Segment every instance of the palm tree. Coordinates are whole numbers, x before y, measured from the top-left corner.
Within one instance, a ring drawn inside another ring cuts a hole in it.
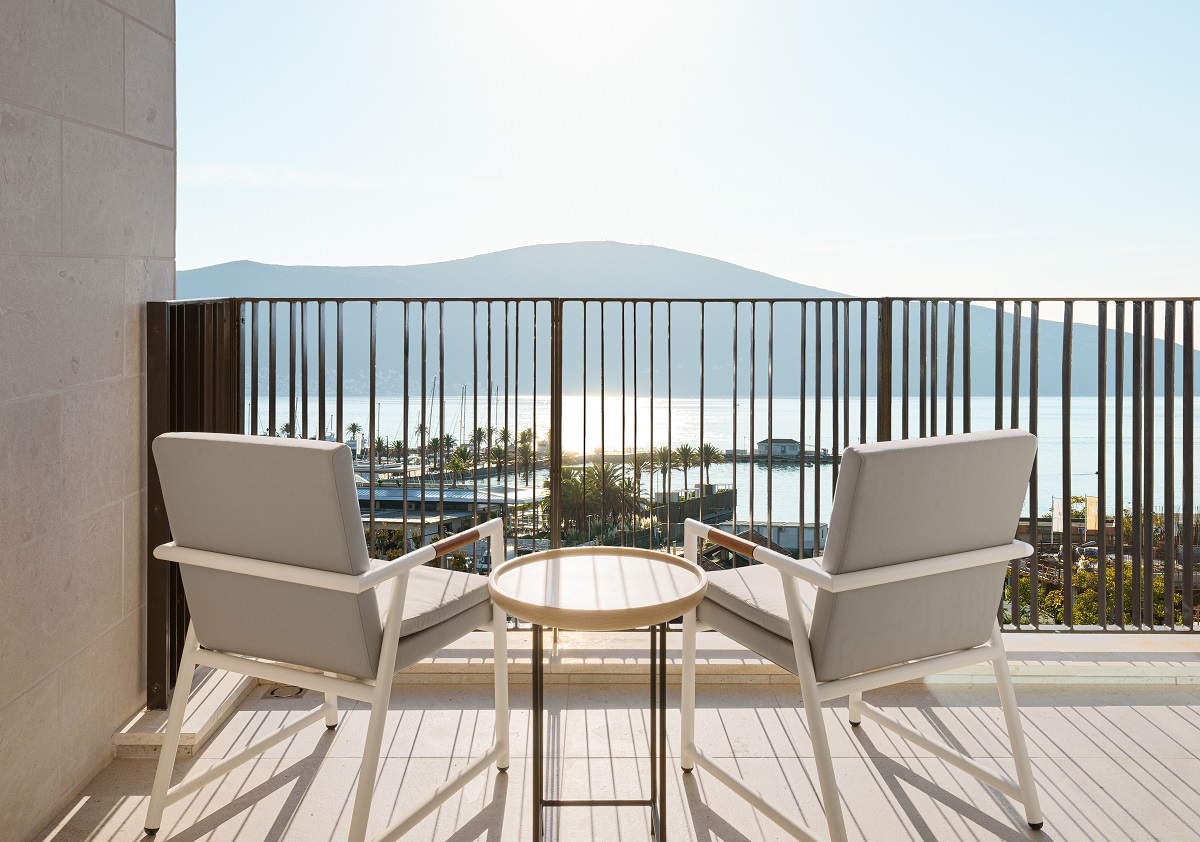
[[[500,445],[494,445],[488,452],[489,460],[499,466],[503,466],[504,475],[506,476],[507,472],[507,453],[504,447]]]
[[[375,453],[375,458],[379,459],[382,455],[387,453],[388,449],[384,437],[376,437],[374,449]]]
[[[517,464],[520,470],[524,472],[526,485],[530,484],[530,477],[534,460],[534,452],[530,443],[526,442],[522,442],[517,449]]]
[[[283,422],[279,428],[279,437],[292,437],[292,430],[290,422]]]
[[[641,475],[649,466],[652,470],[652,459],[650,454],[642,453],[635,451],[632,455],[629,462],[633,481],[637,486],[640,494],[641,484]]]
[[[356,422],[350,422],[346,428],[346,432],[349,437],[354,438],[362,432],[362,426]]]
[[[472,436],[472,445],[477,458],[480,451],[487,442],[488,434],[488,430],[483,427],[477,427]]]
[[[698,451],[691,445],[685,443],[678,446],[675,453],[678,466],[682,469],[684,477],[684,484],[685,492],[688,487],[688,470],[693,467],[697,467],[700,463],[700,457]]]
[[[446,461],[446,468],[451,474],[451,482],[456,485],[460,475],[464,475],[470,470],[471,466],[469,459],[465,458],[456,450],[454,454]]]
[[[651,457],[652,471],[657,469],[661,475],[662,479],[662,488],[663,502],[666,501],[668,482],[668,473],[674,466],[674,454],[667,446],[660,446],[651,453]]]
[[[705,482],[711,485],[710,468],[712,464],[721,464],[725,462],[725,457],[723,452],[712,443],[704,443],[700,449],[700,456],[702,467],[705,473]]]
[[[534,437],[533,432],[531,428],[524,428],[519,434],[517,440],[519,444],[532,444]]]

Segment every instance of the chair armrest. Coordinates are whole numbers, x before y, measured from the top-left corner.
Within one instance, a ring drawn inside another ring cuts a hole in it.
[[[503,552],[503,520],[496,518],[470,530],[452,535],[400,557],[383,563],[359,575],[344,574],[252,558],[235,556],[177,546],[174,542],[161,545],[154,550],[155,557],[163,560],[348,593],[362,593],[384,581],[388,580],[482,538],[500,540]]]
[[[701,538],[770,566],[785,574],[802,580],[821,588],[832,590],[834,578],[810,559],[795,559],[690,518],[685,521],[685,538]]]

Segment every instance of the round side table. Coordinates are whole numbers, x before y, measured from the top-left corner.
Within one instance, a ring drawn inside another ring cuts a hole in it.
[[[704,571],[693,563],[666,553],[631,548],[581,547],[545,551],[508,560],[496,567],[488,584],[494,602],[509,614],[533,624],[532,681],[533,705],[533,840],[541,842],[543,831],[543,812],[546,807],[591,806],[641,806],[651,808],[651,830],[657,842],[666,841],[666,623],[699,604],[708,585]],[[651,716],[650,721],[650,796],[646,799],[547,799],[544,786],[544,672],[542,627],[587,631],[612,631],[646,626],[650,629]]]

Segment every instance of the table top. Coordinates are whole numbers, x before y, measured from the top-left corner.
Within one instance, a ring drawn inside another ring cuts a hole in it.
[[[600,547],[580,547],[545,551],[515,558],[496,566],[488,584],[495,603],[511,615],[542,626],[583,631],[609,631],[658,624],[678,617],[701,602],[708,584],[703,569],[688,560],[665,553],[632,548]]]

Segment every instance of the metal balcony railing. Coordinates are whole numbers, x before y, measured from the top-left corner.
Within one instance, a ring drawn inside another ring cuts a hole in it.
[[[589,542],[677,548],[684,517],[697,517],[803,554],[820,553],[843,447],[853,443],[1007,427],[1027,428],[1042,441],[1018,535],[1038,548],[1035,557],[1012,563],[999,616],[1007,629],[1193,630],[1197,523],[1194,456],[1196,300],[999,299],[421,299],[229,299],[148,304],[148,434],[187,429],[348,440],[358,448],[364,526],[373,552],[382,555],[501,514],[517,551]],[[151,705],[163,703],[187,619],[175,572],[150,564],[148,655]],[[148,549],[167,539],[165,514],[151,470],[147,509]],[[488,561],[473,550],[457,563],[485,572]]]

